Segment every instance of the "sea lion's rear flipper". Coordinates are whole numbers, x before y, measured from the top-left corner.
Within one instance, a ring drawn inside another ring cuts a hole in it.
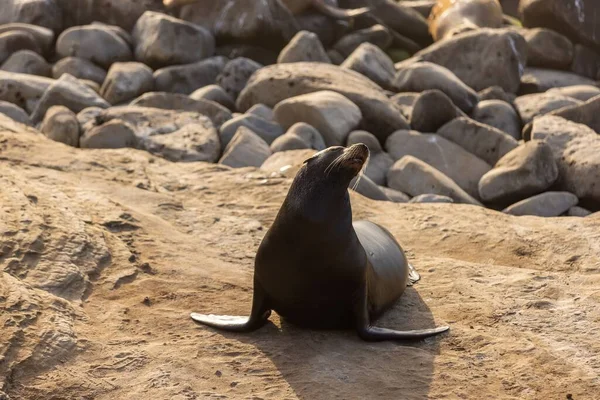
[[[363,340],[368,341],[406,340],[419,340],[445,332],[449,330],[449,326],[444,326],[430,329],[403,331],[399,331],[386,328],[375,327],[371,325],[368,310],[367,290],[365,284],[357,294],[355,306],[355,317],[357,333]]]
[[[408,279],[407,286],[411,286],[413,285],[421,279],[420,275],[413,266],[412,264],[408,263]]]
[[[235,316],[192,313],[190,315],[193,320],[199,323],[218,329],[233,332],[249,332],[260,328],[268,321],[271,311],[268,307],[266,294],[259,283],[254,279],[254,285],[253,300],[251,313],[249,317],[243,316]]]

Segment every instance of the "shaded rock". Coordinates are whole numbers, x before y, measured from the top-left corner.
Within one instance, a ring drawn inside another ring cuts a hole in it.
[[[409,202],[412,203],[454,203],[453,199],[447,196],[440,195],[434,194],[424,194],[413,197]]]
[[[270,148],[273,153],[290,150],[303,149],[309,149],[322,150],[326,148],[325,143],[320,133],[315,128],[308,124],[301,122],[291,126],[285,134],[277,138],[271,143]]]
[[[344,61],[345,59],[343,55],[338,52],[339,51],[332,49],[327,50],[327,54],[330,59],[332,64],[340,66]]]
[[[484,101],[480,101],[473,111],[472,114],[473,119],[483,124],[489,125],[506,133],[517,140],[521,140],[521,120],[519,115],[511,105],[501,100],[488,100]]]
[[[121,62],[133,60],[133,55],[127,42],[112,30],[100,25],[76,26],[68,29],[59,36],[56,43],[56,53],[61,58],[72,56],[88,60],[104,68],[109,68],[114,62]]]
[[[54,83],[54,80],[47,78],[33,75],[8,72],[4,71],[0,71],[0,100],[6,101],[16,105],[30,113],[34,110],[39,100],[50,85]]]
[[[256,71],[263,66],[247,58],[241,58],[241,57],[230,61],[226,64],[216,80],[217,83],[230,95],[235,99],[237,99],[238,95],[244,88],[250,77]]]
[[[405,5],[405,1],[399,2],[392,0],[385,0],[381,1],[374,1],[369,3],[370,9],[370,13],[375,19],[375,20],[394,32],[412,40],[423,46],[429,45],[432,41],[427,20],[418,12]],[[407,49],[412,51],[415,49]]]
[[[376,137],[370,133],[365,131],[352,131],[348,137],[347,144],[348,147],[354,144],[363,143],[369,148],[370,154],[368,162],[364,170],[364,174],[372,180],[376,184],[382,186],[386,186],[387,174],[394,162],[391,156],[384,151]]]
[[[394,80],[394,86],[397,91],[406,92],[421,92],[427,90],[436,89],[445,93],[452,101],[457,106],[465,112],[469,113],[478,102],[478,98],[477,93],[460,80],[457,76],[448,69],[430,62],[419,62],[403,66],[398,71]]]
[[[544,140],[552,149],[559,171],[558,187],[574,194],[581,199],[589,199],[596,202],[600,201],[600,157],[600,136],[587,126],[569,121],[563,118],[555,116],[545,116],[534,119],[531,136],[532,140]]]
[[[135,43],[133,38],[129,32],[131,30],[127,30],[127,31],[120,26],[118,26],[107,23],[97,21],[93,21],[89,24],[93,26],[98,26],[111,31],[120,37],[132,48],[134,47]],[[117,0],[107,0],[113,2]],[[147,1],[152,1],[150,0],[144,0]]]
[[[413,129],[422,132],[435,132],[442,126],[459,115],[459,113],[449,97],[441,91],[436,89],[423,91],[417,99],[413,106],[410,122]]]
[[[28,114],[21,108],[14,104],[9,102],[0,100],[0,114],[3,114],[12,119],[20,123],[27,125],[31,124]]]
[[[220,56],[210,58],[196,63],[162,68],[154,72],[155,86],[156,91],[189,94],[202,87],[216,83],[217,77],[221,72],[225,65],[226,59]]]
[[[574,53],[574,49],[573,45],[569,39],[561,34],[552,30],[544,28],[522,30],[523,36],[527,42],[528,47],[527,56],[527,65],[533,67],[537,67],[553,69],[568,69],[573,60]]]
[[[227,165],[234,168],[246,167],[249,166],[260,167],[271,154],[268,144],[259,136],[245,126],[240,126],[231,140],[226,147],[223,155],[219,161],[220,164]]]
[[[314,149],[297,149],[295,150],[290,150],[273,153],[263,163],[260,168],[262,170],[281,174],[287,177],[294,177],[302,166],[305,160],[306,160],[313,156],[316,152]]]
[[[0,68],[5,71],[19,73],[50,77],[51,73],[51,68],[44,58],[35,52],[30,50],[21,50],[14,53],[4,62]]]
[[[70,75],[64,74],[61,78],[53,82],[44,93],[31,116],[32,122],[36,123],[42,120],[47,111],[51,106],[58,105],[63,105],[72,111],[76,113],[88,107],[95,107],[106,108],[111,106],[93,90]]]
[[[573,98],[557,94],[545,93],[535,93],[518,97],[515,101],[515,106],[524,124],[530,123],[534,117],[546,114],[554,110],[569,106],[581,104],[582,102]]]
[[[249,128],[253,133],[258,136],[269,145],[278,137],[284,134],[284,128],[276,122],[269,121],[252,114],[244,114],[233,118],[222,125],[220,129],[220,133],[221,141],[224,146],[227,146],[241,126]]]
[[[491,100],[500,100],[510,104],[512,104],[517,96],[512,93],[506,93],[501,87],[497,86],[492,86],[483,90],[478,93],[480,101]]]
[[[596,133],[600,134],[600,95],[599,95],[583,103],[564,107],[556,110],[549,114],[564,118],[570,121],[585,125],[596,131]]]
[[[194,162],[201,161],[214,163],[218,160],[221,153],[221,146],[219,136],[217,131],[211,123],[191,123],[171,133],[166,134],[149,136],[143,140],[143,144],[139,146],[149,152],[174,162]]]
[[[111,66],[109,70],[106,78],[101,88],[101,95],[110,103],[114,105],[126,102],[142,94],[153,90],[154,83],[152,71],[149,67],[144,64],[136,62],[125,62],[123,63],[116,63]]]
[[[383,88],[392,89],[392,82],[394,78],[395,71],[394,64],[387,54],[378,47],[370,43],[363,43],[354,50],[350,55],[340,66],[360,73],[373,81]]]
[[[179,64],[187,64],[197,62],[213,55],[215,48],[215,41],[211,33],[203,27],[158,12],[146,11],[137,21],[133,30],[132,34],[136,44],[135,49],[135,56],[137,60],[155,68]]]
[[[585,217],[592,214],[592,212],[582,207],[577,206],[573,206],[568,210],[567,214],[568,216],[579,217]]]
[[[90,80],[99,84],[102,85],[107,75],[107,71],[84,59],[76,57],[66,57],[57,62],[52,69],[52,75],[55,79],[59,79],[64,74],[69,74],[79,79]]]
[[[299,31],[293,38],[281,51],[277,59],[277,63],[289,63],[305,61],[308,62],[316,62],[331,63],[331,61],[318,37],[315,33],[306,31]]]
[[[411,197],[402,192],[385,186],[379,186],[379,188],[383,191],[390,201],[394,202],[395,203],[405,203],[409,202],[410,198]]]
[[[337,66],[321,63],[303,63],[279,64],[265,67],[255,73],[237,100],[238,109],[243,111],[255,104],[261,103],[271,107],[282,101],[291,97],[324,90],[330,90],[341,94],[346,97],[360,108],[363,117],[361,128],[373,133],[377,136],[380,142],[384,142],[388,135],[395,130],[408,128],[408,124],[395,105],[377,85],[360,74]],[[315,126],[323,135],[325,133]]]
[[[451,71],[464,83],[477,91],[485,89],[491,86],[499,86],[508,92],[517,92],[526,62],[527,44],[521,35],[511,29],[492,29],[487,28],[465,33],[436,43],[419,52],[411,59],[396,65],[397,69],[401,69],[407,64],[418,61],[428,61],[445,67]],[[455,101],[458,106],[463,108]]]
[[[513,215],[519,216],[530,215],[544,217],[554,217],[559,216],[567,211],[578,203],[578,198],[574,194],[567,192],[547,192],[528,198],[512,205],[503,210],[503,212]]]
[[[41,133],[29,125],[26,125],[19,122],[0,112],[0,131],[21,134],[19,133],[26,132],[31,133],[35,135],[39,135]]]
[[[252,114],[267,120],[269,121],[273,121],[274,119],[274,113],[272,108],[260,103],[256,104],[250,108],[246,111],[246,114]]]
[[[13,32],[17,31],[24,32],[31,35],[35,40],[43,54],[49,54],[51,52],[54,42],[54,32],[50,29],[40,26],[26,23],[14,22],[0,25],[0,34],[8,32]]]
[[[600,37],[597,33],[598,27],[598,22],[596,16],[600,14],[600,3],[594,0],[524,0],[520,2],[520,11],[523,17],[523,25],[529,27],[546,27],[552,29],[569,37],[575,42],[579,42],[587,44],[593,48],[600,49]]]
[[[96,114],[95,117],[82,126],[85,132],[91,129],[97,125],[102,125],[109,121],[117,120],[121,121],[129,127],[139,139],[154,135],[169,134],[179,130],[188,125],[192,125],[196,124],[210,126],[211,122],[207,117],[196,112],[192,112],[135,106],[119,106],[110,108],[97,113],[90,109],[90,115]]]
[[[332,18],[312,8],[300,14],[293,15],[298,25],[300,31],[311,32],[316,34],[323,48],[330,48],[335,42],[335,41],[346,33],[351,29],[351,24],[346,20]]]
[[[426,163],[414,157],[408,155],[395,162],[391,169],[389,170],[387,179],[389,187],[399,190],[414,197],[423,194],[436,194],[446,196],[451,198],[458,203],[481,205],[478,201],[472,197],[463,190],[450,178],[438,170]]]
[[[415,131],[397,131],[389,137],[385,145],[387,151],[394,160],[398,160],[407,155],[413,156],[429,164],[451,178],[464,190],[472,196],[478,198],[478,184],[482,176],[493,167],[458,145],[436,134],[421,134]]]
[[[518,147],[501,158],[491,171],[482,177],[479,184],[479,192],[482,200],[488,202],[513,202],[542,192],[550,187],[558,177],[558,169],[551,149],[544,141],[532,140]]]
[[[8,58],[16,52],[22,50],[29,50],[39,54],[41,50],[34,36],[24,31],[7,31],[9,32],[0,33],[0,64],[4,63]]]
[[[425,18],[429,16],[431,11],[437,0],[402,0],[402,6],[406,7],[418,12],[420,14]]]
[[[343,56],[346,58],[362,44],[365,43],[370,43],[384,50],[392,44],[392,36],[387,28],[378,24],[368,28],[357,30],[344,36],[336,42],[333,48]]]
[[[222,105],[230,110],[235,110],[235,101],[221,86],[214,84],[195,90],[189,97],[195,100],[205,100],[215,102]]]
[[[136,147],[138,143],[138,139],[130,125],[123,121],[116,119],[107,122],[99,126],[96,126],[85,132],[83,136],[80,139],[80,148],[100,148],[111,149],[131,147]]]
[[[341,145],[346,142],[346,138],[350,131],[357,127],[362,117],[360,109],[347,98],[337,92],[329,91],[319,91],[286,99],[276,105],[274,112],[275,120],[285,128],[289,127],[298,122],[305,122],[314,127],[321,133],[327,146]]]
[[[56,32],[61,30],[63,26],[62,10],[59,8],[54,0],[7,0],[0,2],[0,24],[11,23],[17,22],[41,26],[47,28]]]
[[[43,120],[40,130],[49,138],[55,141],[61,142],[72,147],[79,147],[80,126],[75,113],[63,106],[58,105],[49,108]]]
[[[411,92],[407,92],[403,93],[399,93],[393,96],[389,99],[396,104],[400,110],[401,113],[406,119],[410,120],[414,104],[421,93]]]
[[[575,47],[575,51],[573,61],[570,67],[571,71],[579,75],[589,78],[593,80],[600,79],[600,53],[582,45],[578,44]]]
[[[382,201],[390,201],[386,194],[382,191],[378,185],[371,180],[368,176],[364,175],[359,175],[351,180],[349,187],[350,190],[353,190],[362,195],[373,200]]]
[[[521,85],[519,89],[520,94],[542,93],[547,91],[552,88],[563,87],[578,85],[594,85],[594,81],[579,75],[569,72],[537,68],[526,68],[522,78]]]
[[[250,59],[262,65],[268,65],[277,63],[277,60],[280,49],[273,50],[258,46],[249,45],[247,44],[232,43],[230,44],[224,44],[216,48],[215,53],[216,56],[223,56],[230,60],[242,57]]]
[[[459,145],[468,151],[474,154],[491,165],[493,165],[503,156],[518,146],[518,142],[511,136],[495,128],[480,123],[465,117],[459,117],[441,127],[437,132],[437,134]]]
[[[558,88],[551,89],[546,93],[551,94],[558,94],[576,99],[584,102],[596,96],[600,95],[600,88],[590,85],[575,85],[573,86],[569,86]]]

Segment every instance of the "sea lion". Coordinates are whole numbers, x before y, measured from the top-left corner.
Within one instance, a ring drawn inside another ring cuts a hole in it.
[[[360,143],[347,148],[336,146],[321,151],[306,160],[296,176],[274,222],[259,246],[255,259],[253,300],[250,317],[211,315],[191,313],[192,319],[205,325],[227,331],[246,332],[258,329],[266,323],[273,309],[285,320],[300,327],[319,329],[355,328],[361,338],[369,341],[421,339],[447,331],[448,327],[421,330],[401,331],[371,326],[371,322],[391,306],[401,295],[409,283],[420,278],[409,264],[400,246],[387,229],[368,221],[353,221],[348,186],[351,181],[362,169],[368,159],[369,151],[366,145]]]
[[[297,15],[312,7],[316,10],[325,15],[337,19],[349,19],[363,15],[369,12],[369,8],[365,7],[354,9],[344,9],[329,5],[323,0],[280,0],[290,11],[293,15]],[[163,0],[164,7],[173,8],[179,6],[200,2],[203,0]]]
[[[438,0],[432,9],[428,19],[430,32],[434,40],[438,41],[443,39],[465,31],[488,27],[489,28],[500,28],[504,22],[504,18],[502,8],[498,0]]]

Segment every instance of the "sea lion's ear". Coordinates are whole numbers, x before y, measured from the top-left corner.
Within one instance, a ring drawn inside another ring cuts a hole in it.
[[[308,163],[311,159],[312,160],[316,158],[327,149],[317,152],[310,157],[308,159],[304,160],[303,165]]]

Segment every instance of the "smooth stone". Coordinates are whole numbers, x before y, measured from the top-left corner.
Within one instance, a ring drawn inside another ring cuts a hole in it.
[[[49,86],[40,99],[35,109],[31,115],[32,122],[35,123],[42,121],[48,109],[55,105],[63,105],[72,111],[76,113],[88,107],[94,107],[107,108],[111,105],[91,88],[83,84],[76,78],[68,74],[64,74],[61,78],[55,81]]]
[[[240,126],[231,140],[227,145],[219,162],[221,164],[236,168],[246,167],[250,166],[259,167],[268,159],[271,154],[268,144],[259,136],[250,129],[245,126]]]
[[[357,30],[344,36],[334,44],[333,48],[346,58],[359,47],[362,43],[370,43],[384,50],[392,44],[393,38],[388,29],[378,23],[368,28]]]
[[[570,69],[573,73],[595,80],[600,80],[600,53],[582,45],[578,44],[575,47],[575,54]]]
[[[595,85],[594,81],[590,79],[570,72],[546,69],[538,68],[526,68],[522,78],[521,84],[519,91],[520,95],[535,93],[542,93],[554,88],[578,85]]]
[[[246,112],[246,114],[250,114],[255,115],[269,121],[274,121],[274,113],[272,108],[260,103],[249,108]]]
[[[35,25],[49,29],[56,32],[61,30],[63,26],[63,22],[62,11],[55,1],[51,0],[2,0],[0,3],[0,24],[5,24],[17,22]]]
[[[57,62],[52,69],[52,75],[55,79],[59,79],[64,73],[69,74],[79,79],[90,80],[102,85],[107,75],[107,71],[87,60],[76,57],[66,57]]]
[[[168,92],[190,94],[200,88],[216,83],[218,75],[221,73],[227,61],[224,57],[218,56],[190,64],[167,67],[159,69],[154,72],[155,86],[155,90],[162,92]]]
[[[76,114],[80,127],[88,127],[92,125],[95,120],[97,116],[101,115],[104,109],[97,107],[88,107]]]
[[[220,85],[213,84],[198,89],[189,95],[189,97],[195,100],[206,100],[218,103],[230,110],[235,110],[235,101]]]
[[[517,140],[521,140],[521,119],[519,115],[510,104],[500,100],[487,100],[479,102],[472,112],[472,118],[480,123],[488,125],[500,130]]]
[[[250,59],[262,65],[269,65],[277,63],[277,59],[280,49],[267,49],[263,47],[239,43],[231,43],[222,45],[216,48],[215,52],[215,56],[223,56],[230,60],[241,57]]]
[[[521,35],[510,29],[497,29],[483,28],[474,31],[463,33],[435,43],[419,52],[412,58],[396,65],[397,69],[401,69],[407,64],[420,61],[428,61],[443,66],[451,71],[463,82],[468,86],[477,91],[485,89],[491,86],[499,86],[508,92],[515,93],[518,89],[526,62],[527,44]]]
[[[379,0],[368,2],[360,2],[360,5],[368,5],[370,8],[370,13],[376,21],[380,21],[384,25],[394,32],[405,37],[413,40],[421,46],[427,46],[432,42],[427,19],[417,11],[407,6],[405,1],[398,2],[394,0]],[[415,49],[407,49],[413,53]]]
[[[582,104],[582,102],[576,99],[558,94],[544,93],[535,93],[518,97],[515,100],[515,106],[522,120],[524,125],[530,123],[535,117],[543,115],[564,107],[569,106]]]
[[[429,62],[417,62],[412,64],[402,66],[397,72],[394,79],[394,87],[396,91],[403,92],[421,92],[436,89],[441,91],[447,95],[455,105],[468,114],[479,101],[477,93],[458,78],[455,74],[445,67]]]
[[[171,65],[188,64],[200,61],[213,55],[215,50],[215,40],[211,33],[203,27],[165,14],[151,11],[146,11],[138,20],[133,29],[132,35],[135,42],[135,56],[137,60],[154,68],[159,68]]]
[[[354,191],[370,199],[378,201],[390,201],[386,194],[381,190],[379,186],[375,183],[366,175],[359,175],[351,180],[349,185],[349,189]]]
[[[45,134],[50,139],[74,147],[79,147],[80,126],[76,115],[72,111],[65,107],[60,105],[51,107],[47,111],[40,128],[41,132]]]
[[[514,202],[542,192],[551,187],[558,177],[558,169],[551,149],[544,141],[532,140],[508,153],[498,161],[492,170],[483,176],[479,183],[480,198],[487,202]]]
[[[410,199],[409,203],[454,203],[454,200],[450,197],[441,195],[433,194],[421,194]]]
[[[581,199],[588,199],[594,202],[600,202],[600,156],[600,136],[586,125],[578,124],[556,116],[542,116],[533,120],[531,138],[533,140],[544,140],[552,149],[559,171],[558,187],[574,194]]]
[[[399,93],[391,97],[390,100],[396,104],[404,118],[410,120],[412,113],[414,104],[421,93],[411,92],[405,92],[403,93]]]
[[[0,71],[0,100],[12,103],[16,105],[30,113],[35,109],[39,100],[50,85],[56,82],[52,79],[32,75]]]
[[[241,57],[232,60],[227,63],[217,78],[216,81],[225,91],[236,100],[240,93],[243,90],[252,74],[261,68],[263,66],[250,59]]]
[[[423,194],[434,194],[446,196],[452,198],[455,202],[460,203],[476,205],[481,205],[476,199],[472,197],[462,189],[450,178],[438,170],[421,160],[408,155],[397,161],[396,161],[388,173],[388,183],[389,187],[399,190],[414,197]]]
[[[533,29],[524,29],[522,33],[528,45],[527,65],[533,67],[537,67],[553,69],[568,69],[573,60],[574,54],[574,47],[571,41],[563,35],[550,29],[542,28],[537,28]]]
[[[557,94],[573,98],[584,102],[596,96],[600,95],[600,88],[596,86],[588,85],[576,85],[572,86],[569,86],[558,88],[551,89],[545,93],[552,94]]]
[[[338,38],[349,32],[351,28],[349,21],[342,19],[338,19],[332,18],[312,8],[303,13],[294,15],[294,18],[298,24],[299,32],[307,32],[314,33],[317,37],[323,48],[328,48],[332,46]],[[289,0],[293,2],[297,2],[297,0]],[[291,43],[294,39],[292,37]]]
[[[299,63],[289,63],[266,66],[255,73],[237,100],[237,110],[245,111],[253,105],[259,103],[272,107],[283,100],[296,96],[324,90],[334,91],[346,97],[360,108],[363,117],[360,128],[374,133],[382,144],[393,131],[400,129],[407,129],[409,125],[399,112],[399,108],[393,103],[379,86],[360,74],[331,64],[303,62]]]
[[[309,149],[322,150],[326,148],[326,146],[322,136],[315,128],[308,124],[301,122],[291,126],[285,134],[277,138],[271,143],[270,148],[273,153],[277,152],[300,149]]]
[[[452,101],[446,94],[436,89],[423,91],[417,99],[413,106],[410,121],[412,129],[421,132],[434,132],[448,122],[460,115]]]
[[[436,134],[424,134],[414,131],[397,131],[388,138],[385,148],[394,161],[408,155],[413,156],[425,162],[445,174],[458,184],[461,188],[475,198],[479,197],[478,184],[482,176],[486,174],[492,167],[484,161],[456,144]]]
[[[341,65],[341,67],[355,71],[365,76],[383,88],[388,89],[393,89],[392,83],[394,79],[395,69],[394,64],[387,54],[378,47],[370,43],[362,43]]]
[[[286,129],[298,122],[305,122],[317,129],[323,137],[327,146],[343,145],[346,141],[347,135],[358,126],[362,118],[361,112],[358,106],[341,94],[331,91],[319,91],[286,99],[276,105],[274,111],[275,120]]]
[[[517,216],[524,216],[555,217],[559,216],[567,211],[578,203],[578,199],[576,195],[568,192],[559,192],[554,191],[550,192],[545,192],[520,201],[504,209],[503,212],[509,214]]]
[[[600,134],[600,95],[592,98],[583,103],[561,108],[551,112],[550,115],[561,117],[573,122],[585,125],[592,129],[597,133]]]
[[[52,30],[45,27],[27,23],[15,22],[3,24],[0,21],[0,34],[7,32],[12,32],[19,31],[27,33],[33,36],[42,51],[43,54],[48,55],[53,48],[54,40],[55,36]]]
[[[499,159],[519,145],[517,141],[512,137],[504,132],[490,126],[482,124],[471,119],[463,117],[459,117],[447,123],[438,130],[437,134],[459,145],[468,151],[485,161],[490,165],[494,165]]]
[[[0,100],[0,114],[3,114],[12,119],[22,124],[31,125],[30,119],[27,113],[23,109],[12,103],[6,101]]]
[[[568,210],[567,214],[568,216],[577,217],[585,217],[592,214],[592,212],[582,207],[577,206],[573,206]]]
[[[80,148],[111,149],[124,148],[131,147],[135,148],[138,144],[138,140],[131,126],[125,122],[117,119],[115,119],[98,126],[96,126],[85,132],[83,136],[80,139]]]
[[[346,145],[349,146],[360,143],[364,144],[369,148],[370,154],[366,167],[364,169],[364,174],[372,180],[376,185],[385,186],[387,182],[387,174],[394,162],[393,158],[383,150],[380,143],[374,135],[365,131],[354,131],[349,134]]]
[[[145,93],[153,90],[154,85],[153,72],[147,65],[137,62],[119,62],[112,65],[108,71],[107,75],[100,92],[103,98],[113,105],[124,103],[137,97]]]
[[[282,50],[279,55],[277,61],[279,63],[310,62],[314,62],[331,63],[331,61],[318,37],[315,33],[307,31],[299,31],[293,38]]]
[[[317,150],[311,149],[298,149],[294,150],[287,150],[274,153],[267,158],[263,163],[260,168],[262,170],[273,173],[281,174],[287,177],[294,177],[302,166],[304,162],[315,154]]]
[[[35,52],[30,50],[21,50],[14,53],[1,65],[0,69],[5,71],[19,73],[35,75],[47,77],[51,77],[51,67],[42,56]]]
[[[379,188],[383,191],[390,201],[394,202],[395,203],[405,203],[409,202],[410,198],[408,195],[398,190],[393,189],[385,186],[379,186]]]
[[[7,31],[9,32],[0,33],[0,64],[4,63],[8,58],[16,52],[22,50],[29,50],[39,54],[42,52],[41,49],[34,36],[24,31]]]
[[[248,128],[256,135],[258,136],[269,145],[277,138],[284,134],[284,128],[279,124],[275,122],[269,121],[255,115],[249,114],[244,114],[233,118],[222,125],[220,129],[220,135],[223,146],[227,146],[241,126]]]
[[[219,136],[217,131],[212,124],[207,124],[191,123],[171,133],[150,136],[144,139],[142,147],[147,151],[151,153],[162,157],[173,162],[208,162],[213,163],[217,162],[221,153],[221,146]]]
[[[506,93],[501,87],[497,86],[492,86],[478,92],[478,94],[480,101],[491,100],[500,100],[510,104],[513,104],[516,95],[512,93]]]
[[[61,33],[56,42],[56,53],[61,58],[72,56],[88,60],[106,69],[116,62],[132,61],[133,55],[128,43],[112,30],[100,25],[88,25],[86,26],[79,26],[70,28]]]

